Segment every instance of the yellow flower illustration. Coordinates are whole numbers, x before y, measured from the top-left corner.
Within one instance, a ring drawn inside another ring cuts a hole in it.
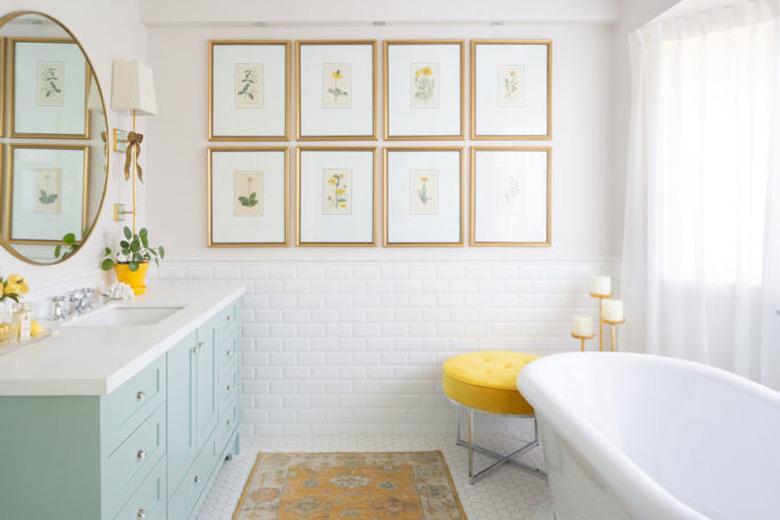
[[[326,182],[331,185],[336,185],[336,179],[333,177],[332,177]]]
[[[431,68],[432,67],[426,66],[418,70],[418,72],[422,74],[424,76],[432,76],[433,72]]]
[[[340,188],[335,190],[336,195],[338,195],[339,196],[344,194],[345,192],[346,194],[346,190]]]
[[[339,204],[340,208],[345,208],[348,206],[344,203],[341,203]]]
[[[332,77],[336,80],[341,79],[344,77],[339,69],[337,69],[331,73]]]
[[[421,178],[420,176],[420,180],[423,182],[426,182],[430,179],[426,176],[422,176]]]

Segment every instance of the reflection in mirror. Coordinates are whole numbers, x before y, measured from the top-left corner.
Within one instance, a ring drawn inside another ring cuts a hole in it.
[[[0,19],[0,151],[2,197],[0,201],[0,235],[3,245],[18,257],[33,263],[49,264],[64,260],[74,254],[89,234],[98,217],[105,192],[108,165],[107,124],[102,93],[88,58],[74,36],[56,20],[37,13],[18,13]]]

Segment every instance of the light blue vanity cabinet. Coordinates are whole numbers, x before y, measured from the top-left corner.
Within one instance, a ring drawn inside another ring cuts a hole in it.
[[[67,520],[173,520],[190,518],[225,457],[238,451],[238,302],[234,301],[109,394],[90,396],[0,396],[0,519],[18,520],[56,519]]]

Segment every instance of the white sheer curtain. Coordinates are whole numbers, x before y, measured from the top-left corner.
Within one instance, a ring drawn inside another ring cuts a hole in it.
[[[683,18],[652,23],[631,35],[633,89],[631,135],[627,177],[622,289],[627,308],[626,342],[630,349],[710,363],[780,389],[780,318],[774,311],[780,308],[780,87],[780,0],[753,0]]]

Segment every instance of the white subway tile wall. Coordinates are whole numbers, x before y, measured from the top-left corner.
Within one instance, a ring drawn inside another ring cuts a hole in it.
[[[186,282],[224,280],[246,283],[248,293],[242,298],[242,402],[244,435],[419,433],[454,432],[454,408],[440,390],[440,366],[447,357],[467,351],[505,349],[544,354],[577,350],[578,344],[569,336],[573,314],[597,313],[595,304],[586,293],[589,276],[613,272],[613,260],[520,262],[499,260],[429,261],[196,261],[167,261],[154,275],[157,280]],[[509,427],[505,421],[488,420],[480,426],[494,432]]]

